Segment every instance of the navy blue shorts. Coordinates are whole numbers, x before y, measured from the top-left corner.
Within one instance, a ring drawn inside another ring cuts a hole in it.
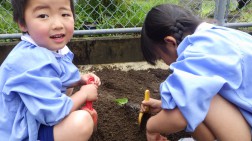
[[[54,141],[53,132],[53,127],[55,126],[48,126],[41,124],[38,132],[38,140],[43,141]]]

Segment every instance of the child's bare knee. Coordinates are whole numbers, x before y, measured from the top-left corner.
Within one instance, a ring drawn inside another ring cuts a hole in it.
[[[80,135],[87,136],[92,134],[94,126],[94,124],[91,116],[87,111],[83,110],[80,110],[75,112],[72,118],[73,122],[72,126],[76,129],[77,129],[77,131]]]
[[[62,141],[66,140],[83,141],[87,141],[91,136],[93,132],[94,126],[94,124],[91,115],[86,111],[82,110],[78,110],[71,113],[65,118],[62,122],[55,126],[54,131],[54,137],[55,141],[61,140]]]

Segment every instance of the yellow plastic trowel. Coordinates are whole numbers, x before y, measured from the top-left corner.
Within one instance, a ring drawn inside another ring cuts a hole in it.
[[[143,112],[140,111],[138,119],[138,123],[140,127],[141,131],[143,129],[145,129],[147,121],[151,116],[151,114],[149,112],[149,107],[148,106],[144,108],[147,109]],[[145,101],[149,101],[150,97],[150,91],[148,90],[146,90],[144,95],[144,99]]]

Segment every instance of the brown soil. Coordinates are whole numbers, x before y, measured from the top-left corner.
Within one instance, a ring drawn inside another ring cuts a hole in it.
[[[90,141],[146,141],[145,132],[140,130],[137,120],[138,118],[140,104],[144,97],[144,91],[149,88],[152,98],[159,98],[159,84],[166,79],[167,76],[169,75],[167,70],[159,69],[135,70],[123,71],[113,68],[104,68],[101,70],[93,70],[94,73],[100,77],[102,84],[99,88],[99,97],[98,101],[93,103],[95,108],[98,113],[98,124],[97,129],[91,137]],[[172,141],[176,141],[183,137],[187,137],[191,136],[187,133],[182,131],[181,132],[166,136]],[[120,99],[123,98],[128,98],[128,103],[122,106],[121,106],[115,102],[116,99]]]

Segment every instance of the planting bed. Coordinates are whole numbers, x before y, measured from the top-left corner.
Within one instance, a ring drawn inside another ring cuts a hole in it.
[[[93,67],[88,68],[88,70],[93,72],[100,77],[102,83],[99,89],[99,97],[98,101],[94,102],[94,107],[98,113],[98,125],[97,129],[91,137],[90,141],[146,141],[145,131],[140,131],[137,121],[138,117],[140,104],[143,99],[145,90],[149,89],[151,93],[151,97],[155,98],[159,98],[159,85],[169,74],[165,69],[161,68],[147,68],[139,70],[135,70],[141,68],[141,65],[136,65],[136,69],[126,66],[127,71],[121,69],[114,66],[109,66],[97,68]],[[166,136],[172,141],[176,141],[183,137],[189,137],[190,135],[182,131],[178,133]],[[120,99],[123,98],[128,98],[128,104],[120,105],[114,101],[117,99]],[[81,72],[85,72],[85,67],[80,67]]]

